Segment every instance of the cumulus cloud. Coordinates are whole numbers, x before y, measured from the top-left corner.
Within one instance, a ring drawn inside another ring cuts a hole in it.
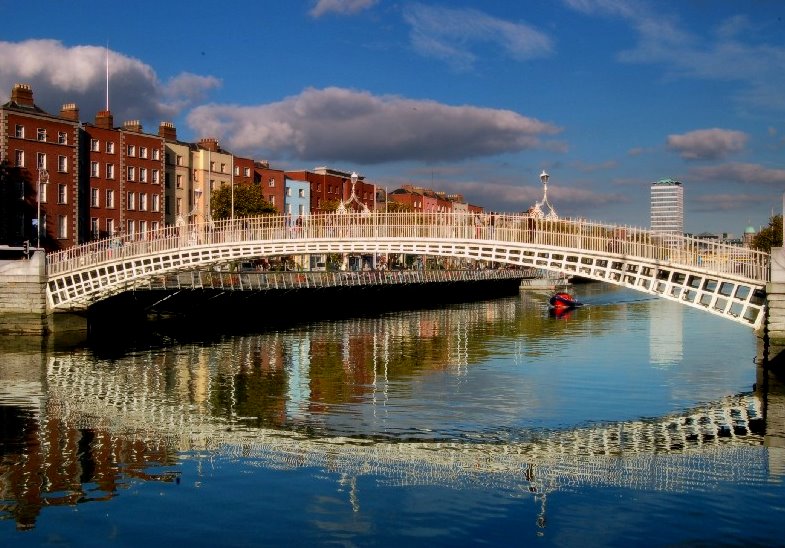
[[[228,149],[256,157],[282,156],[301,160],[330,162],[343,161],[367,165],[401,161],[452,161],[554,146],[552,142],[542,139],[560,132],[557,126],[507,110],[447,105],[433,101],[408,99],[396,96],[376,96],[366,92],[334,87],[322,89],[307,88],[300,94],[275,103],[254,106],[220,105],[214,104],[197,107],[188,116],[188,123],[198,134],[218,137]]]
[[[491,44],[517,62],[551,55],[553,48],[552,41],[547,35],[528,25],[502,20],[473,9],[457,9],[419,4],[411,4],[403,10],[404,21],[410,26],[410,37],[413,47],[422,55],[442,60],[451,64],[454,68],[464,70],[471,68],[476,58],[473,49],[481,44]]]
[[[313,17],[317,18],[328,13],[349,14],[353,14],[363,10],[367,9],[376,4],[377,0],[317,0],[309,13]]]
[[[729,154],[743,150],[748,140],[748,136],[744,132],[715,128],[694,131],[679,135],[674,134],[667,137],[667,148],[676,152],[683,158],[689,160],[716,159],[724,157]]]
[[[35,103],[48,112],[57,113],[63,103],[77,103],[83,120],[89,120],[106,107],[106,81],[107,49],[99,46],[65,46],[58,40],[27,40],[19,43],[0,42],[0,100],[7,101],[14,83],[26,83],[32,85]],[[161,120],[172,118],[181,110],[204,98],[208,91],[218,86],[220,82],[216,78],[184,74],[162,84],[150,66],[136,59],[109,50],[109,107],[118,122],[135,119],[157,125]]]
[[[727,182],[743,184],[772,185],[780,186],[785,185],[785,169],[776,169],[766,168],[758,164],[744,163],[727,163],[719,165],[694,168],[689,171],[688,177],[690,181],[713,182]]]

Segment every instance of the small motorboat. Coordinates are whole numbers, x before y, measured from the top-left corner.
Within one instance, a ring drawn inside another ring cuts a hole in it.
[[[582,304],[569,293],[565,292],[557,292],[550,297],[549,302],[550,307],[557,310],[564,310],[582,306]]]

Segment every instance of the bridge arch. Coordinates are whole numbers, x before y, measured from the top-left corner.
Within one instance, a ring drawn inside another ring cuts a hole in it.
[[[651,231],[576,220],[534,218],[524,215],[473,216],[465,213],[352,213],[308,216],[302,226],[288,226],[285,217],[263,217],[172,227],[132,239],[111,239],[91,243],[47,256],[47,302],[51,310],[83,309],[100,300],[145,285],[153,277],[177,271],[212,268],[243,260],[271,256],[328,254],[401,254],[449,257],[546,270],[614,284],[681,303],[759,329],[764,318],[766,284],[769,277],[769,255],[749,249],[683,237],[676,242]]]

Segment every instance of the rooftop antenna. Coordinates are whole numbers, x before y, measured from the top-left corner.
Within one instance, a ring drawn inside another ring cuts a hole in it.
[[[109,47],[107,41],[106,54],[106,105],[105,110],[109,112]]]

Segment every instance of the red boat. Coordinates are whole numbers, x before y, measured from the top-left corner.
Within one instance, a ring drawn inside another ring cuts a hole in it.
[[[566,292],[557,292],[549,298],[549,305],[553,308],[559,310],[564,310],[580,306],[583,305],[570,294]]]

